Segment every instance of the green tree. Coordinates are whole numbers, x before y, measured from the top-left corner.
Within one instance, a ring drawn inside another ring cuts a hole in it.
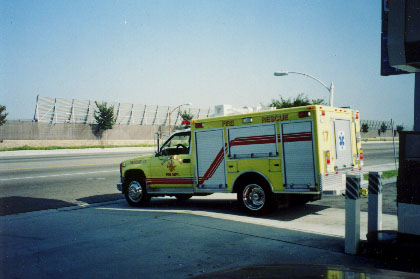
[[[7,112],[6,114],[6,106],[0,105],[0,126],[1,126],[6,123],[6,118],[8,114]]]
[[[182,119],[183,120],[187,120],[189,121],[193,119],[193,115],[188,112],[189,111],[183,110],[185,111],[181,111],[180,110],[179,115]]]
[[[309,100],[309,99],[303,92],[293,99],[291,98],[284,99],[281,95],[279,99],[273,99],[271,100],[271,104],[269,104],[269,107],[274,107],[278,109],[283,108],[287,108],[300,106],[313,105],[326,105],[326,103],[324,99],[317,99]]]
[[[387,124],[386,126],[385,122],[382,122],[380,129],[381,132],[384,133],[385,133],[387,129]]]
[[[404,126],[402,125],[397,125],[396,127],[396,131],[397,131],[399,135],[401,131],[402,132],[404,130]]]
[[[367,133],[369,130],[369,125],[367,123],[363,123],[361,126],[361,132],[363,133]]]
[[[109,108],[107,102],[101,103],[95,102],[98,109],[94,114],[94,117],[98,125],[99,129],[104,131],[110,129],[112,129],[112,127],[115,123],[116,119],[114,116],[114,108],[113,106],[109,106]]]

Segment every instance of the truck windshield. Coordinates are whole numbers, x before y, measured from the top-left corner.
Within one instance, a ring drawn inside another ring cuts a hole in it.
[[[185,154],[189,154],[190,142],[190,134],[191,133],[187,132],[186,133],[182,133],[178,134],[175,135],[162,146],[161,151],[161,155],[165,156],[174,155]]]

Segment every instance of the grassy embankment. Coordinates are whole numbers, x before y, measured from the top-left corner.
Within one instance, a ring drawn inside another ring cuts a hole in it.
[[[68,149],[78,149],[99,148],[108,148],[129,147],[152,147],[155,145],[147,144],[140,144],[138,145],[99,145],[79,146],[55,146],[37,147],[25,145],[25,146],[18,147],[4,148],[0,148],[0,152],[3,151],[8,151],[29,150],[47,150]]]
[[[398,173],[398,171],[396,170],[390,170],[386,171],[383,171],[382,174],[382,179],[386,179],[390,178],[397,177]],[[367,173],[363,175],[363,179],[366,180],[368,180],[368,175]]]

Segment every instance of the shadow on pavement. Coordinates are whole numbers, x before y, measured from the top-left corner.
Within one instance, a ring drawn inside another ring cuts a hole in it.
[[[107,194],[90,196],[77,199],[77,201],[80,201],[88,204],[92,204],[96,203],[112,201],[117,200],[123,198],[123,196],[119,193],[115,193],[117,194]]]
[[[72,203],[71,203],[60,200],[53,199],[39,198],[25,197],[15,196],[0,198],[0,216],[22,213],[27,212],[37,211],[41,210],[54,209],[77,205]]]
[[[145,207],[146,209],[169,210],[190,210],[194,211],[198,210],[216,213],[221,213],[242,216],[253,216],[244,212],[237,201],[232,199],[192,199],[183,201],[172,198],[152,198],[149,206]],[[309,204],[298,206],[292,206],[285,208],[279,208],[266,215],[256,217],[264,219],[273,219],[281,221],[291,221],[309,215],[313,215],[322,210],[329,208],[329,206]]]

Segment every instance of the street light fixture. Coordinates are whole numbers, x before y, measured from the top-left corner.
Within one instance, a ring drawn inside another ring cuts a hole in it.
[[[274,76],[286,76],[290,74],[297,74],[305,76],[311,78],[315,80],[325,87],[329,92],[330,93],[329,98],[329,106],[333,106],[334,90],[334,86],[332,81],[330,87],[329,87],[324,83],[315,77],[311,76],[311,75],[299,72],[290,72],[284,71],[286,72],[274,72]]]
[[[173,112],[177,109],[179,109],[183,106],[192,106],[192,103],[189,102],[189,103],[182,104],[176,107],[172,110],[169,113],[169,137],[171,134],[171,116]]]

